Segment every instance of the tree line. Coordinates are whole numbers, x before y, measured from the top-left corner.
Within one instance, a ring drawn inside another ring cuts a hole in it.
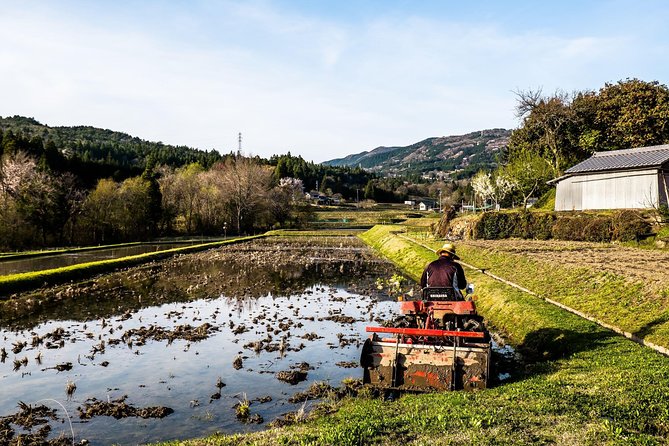
[[[161,144],[154,145],[151,152],[133,152],[130,146],[123,146],[130,156],[117,158],[123,151],[109,151],[106,155],[96,150],[123,142],[115,132],[111,141],[95,139],[110,131],[86,128],[80,131],[81,140],[64,142],[31,118],[14,117],[14,129],[0,130],[0,249],[15,250],[29,247],[100,244],[150,239],[161,235],[201,235],[246,234],[275,227],[300,227],[309,219],[310,208],[305,201],[303,191],[317,188],[327,194],[337,194],[350,199],[375,176],[360,169],[322,166],[288,154],[265,159],[258,157],[245,157],[238,153],[212,155],[192,149],[174,152],[178,155],[171,159]],[[87,156],[79,157],[81,147],[98,147]],[[133,163],[126,162],[132,156]]]
[[[274,227],[298,227],[308,220],[310,211],[303,199],[301,180],[291,178],[274,179],[272,166],[244,156],[229,156],[207,169],[198,163],[191,163],[178,168],[160,165],[150,158],[141,174],[117,181],[112,178],[100,178],[92,189],[86,189],[73,173],[54,170],[23,150],[2,153],[0,165],[0,249],[9,250],[46,246],[103,244],[126,241],[145,240],[161,235],[203,235],[246,234]]]

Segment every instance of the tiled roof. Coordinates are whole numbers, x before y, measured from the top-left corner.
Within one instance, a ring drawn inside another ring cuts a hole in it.
[[[566,170],[565,173],[576,173],[602,171],[633,169],[647,167],[658,167],[669,161],[669,144],[663,145],[603,152],[597,152],[590,158]]]

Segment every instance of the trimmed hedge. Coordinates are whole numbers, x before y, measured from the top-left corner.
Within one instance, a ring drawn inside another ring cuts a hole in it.
[[[551,238],[563,240],[600,242],[619,241],[631,241],[638,240],[651,232],[651,226],[638,211],[624,210],[609,216],[584,214],[568,215],[553,213],[521,212],[486,212],[482,214],[474,226],[473,239],[495,239],[516,238],[546,240]]]
[[[484,212],[474,226],[473,234],[473,238],[482,239],[498,239],[514,237],[519,238],[527,238],[545,240],[553,237],[552,229],[557,219],[555,215],[546,213],[538,213],[522,212],[516,213]]]

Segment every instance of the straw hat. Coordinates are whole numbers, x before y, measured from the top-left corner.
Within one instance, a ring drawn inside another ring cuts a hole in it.
[[[445,253],[448,253],[454,260],[458,260],[460,258],[456,255],[456,251],[455,247],[456,246],[451,243],[445,243],[441,248],[436,251],[436,255],[440,256]]]

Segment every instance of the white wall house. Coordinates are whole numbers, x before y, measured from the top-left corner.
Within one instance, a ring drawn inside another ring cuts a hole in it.
[[[617,209],[634,209],[655,208],[668,203],[669,189],[669,145],[656,146],[603,152],[597,152],[590,158],[566,170],[565,175],[552,181],[556,186],[555,211]]]

